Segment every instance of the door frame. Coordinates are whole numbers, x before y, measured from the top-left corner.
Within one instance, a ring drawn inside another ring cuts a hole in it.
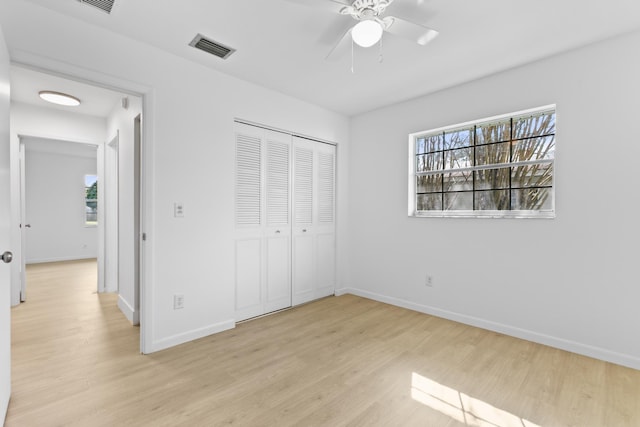
[[[20,239],[16,249],[17,254],[14,268],[18,268],[19,286],[12,284],[12,292],[20,291],[18,296],[12,296],[13,301],[25,302],[27,289],[26,274],[26,233],[29,226],[26,222],[26,186],[25,182],[26,162],[26,139],[42,139],[94,146],[97,148],[96,163],[98,182],[103,183],[107,181],[106,171],[104,167],[104,144],[93,142],[48,137],[31,131],[30,133],[17,133],[19,165],[11,164],[12,169],[17,167],[19,175],[19,180],[12,184],[12,191],[17,191],[19,203],[18,211]],[[98,277],[96,290],[100,293],[105,291],[106,242],[105,237],[105,202],[104,191],[98,191],[98,206],[103,207],[98,210],[97,241],[97,261]]]
[[[10,129],[10,56],[2,29],[0,26],[0,87],[3,87],[0,91],[0,173],[2,177],[0,184],[0,231],[0,255],[7,251],[13,251],[14,241],[12,232],[13,220],[11,213],[12,202],[10,184],[6,178],[10,172],[10,145],[9,141]],[[11,325],[10,296],[11,274],[12,268],[4,262],[0,260],[0,423],[4,424],[12,391],[11,382]]]
[[[153,203],[154,197],[151,184],[153,177],[153,132],[155,95],[152,87],[145,84],[119,78],[99,72],[53,59],[24,52],[17,52],[12,58],[12,64],[63,78],[101,87],[125,94],[140,97],[142,101],[142,123],[140,143],[140,209],[139,226],[140,234],[138,238],[141,247],[139,268],[140,308],[140,352],[144,354],[152,353],[154,349],[153,332],[153,287],[149,284],[153,283],[153,248],[151,244],[154,219],[150,207]],[[16,209],[12,208],[12,215],[15,221]],[[20,230],[16,226],[13,230]],[[12,204],[18,201],[13,199]],[[12,131],[12,137],[16,134]]]
[[[19,302],[24,302],[26,299],[26,264],[24,255],[26,244],[26,199],[24,190],[26,179],[26,147],[23,141],[20,140],[19,145],[19,187],[20,231],[20,250],[16,257],[15,263],[19,266],[19,284],[20,282]],[[11,269],[15,268],[13,265]]]
[[[120,164],[119,155],[120,149],[119,145],[120,133],[117,129],[116,135],[105,143],[104,152],[105,164],[104,162],[106,184],[103,191],[98,195],[102,194],[104,198],[103,211],[105,215],[104,222],[104,249],[107,254],[104,260],[111,259],[114,263],[105,263],[104,275],[105,275],[103,292],[119,292],[119,247],[120,243],[119,234],[119,226],[120,222],[119,211],[119,186],[120,182],[119,173]],[[113,240],[113,245],[108,245],[107,240],[109,235],[110,227],[115,228],[109,239]],[[107,170],[107,158],[111,158],[110,168]],[[115,282],[115,286],[111,285]]]

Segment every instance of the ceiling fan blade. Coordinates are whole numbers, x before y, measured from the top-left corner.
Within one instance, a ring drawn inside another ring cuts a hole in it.
[[[354,26],[350,26],[342,35],[335,44],[325,58],[325,60],[336,60],[340,58],[345,53],[348,43],[346,42],[351,40],[351,31]]]
[[[351,2],[347,0],[284,0],[290,3],[294,3],[300,5],[312,7],[317,9],[321,9],[331,11],[335,13],[346,14],[351,14],[353,10],[351,6]]]
[[[430,28],[395,17],[391,16],[386,16],[382,21],[385,27],[385,30],[392,34],[414,41],[421,45],[425,45],[436,37],[439,33],[439,32]]]
[[[354,13],[355,9],[351,6],[351,2],[347,0],[328,0],[329,6],[326,6],[339,13],[345,15],[349,15]]]
[[[396,1],[389,4],[385,11],[384,16],[390,16],[397,17],[417,23],[428,23],[437,13],[436,11],[426,5],[424,0],[412,0],[410,1]]]

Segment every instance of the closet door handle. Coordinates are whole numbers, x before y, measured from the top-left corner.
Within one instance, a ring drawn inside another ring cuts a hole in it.
[[[275,232],[276,234],[280,234],[280,230],[276,230]]]
[[[303,229],[302,232],[305,233],[307,232],[307,229]]]

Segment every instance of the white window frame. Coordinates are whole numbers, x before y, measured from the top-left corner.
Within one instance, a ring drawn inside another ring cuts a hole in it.
[[[513,118],[515,119],[551,111],[556,112],[556,124],[557,122],[557,112],[555,103],[544,106],[495,116],[409,134],[408,139],[408,197],[408,216],[413,217],[421,217],[504,218],[545,218],[550,219],[555,218],[555,149],[553,158],[546,160],[537,160],[477,166],[447,170],[453,172],[474,171],[484,169],[495,169],[501,167],[511,167],[532,164],[548,163],[552,164],[553,172],[551,187],[550,202],[551,208],[547,210],[427,210],[417,211],[417,200],[416,183],[418,174],[416,172],[416,139],[436,133],[458,130],[481,124]]]

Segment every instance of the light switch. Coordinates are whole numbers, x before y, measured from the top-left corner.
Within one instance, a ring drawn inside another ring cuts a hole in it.
[[[179,218],[184,217],[184,207],[182,203],[180,202],[174,202],[174,216],[175,218]]]

